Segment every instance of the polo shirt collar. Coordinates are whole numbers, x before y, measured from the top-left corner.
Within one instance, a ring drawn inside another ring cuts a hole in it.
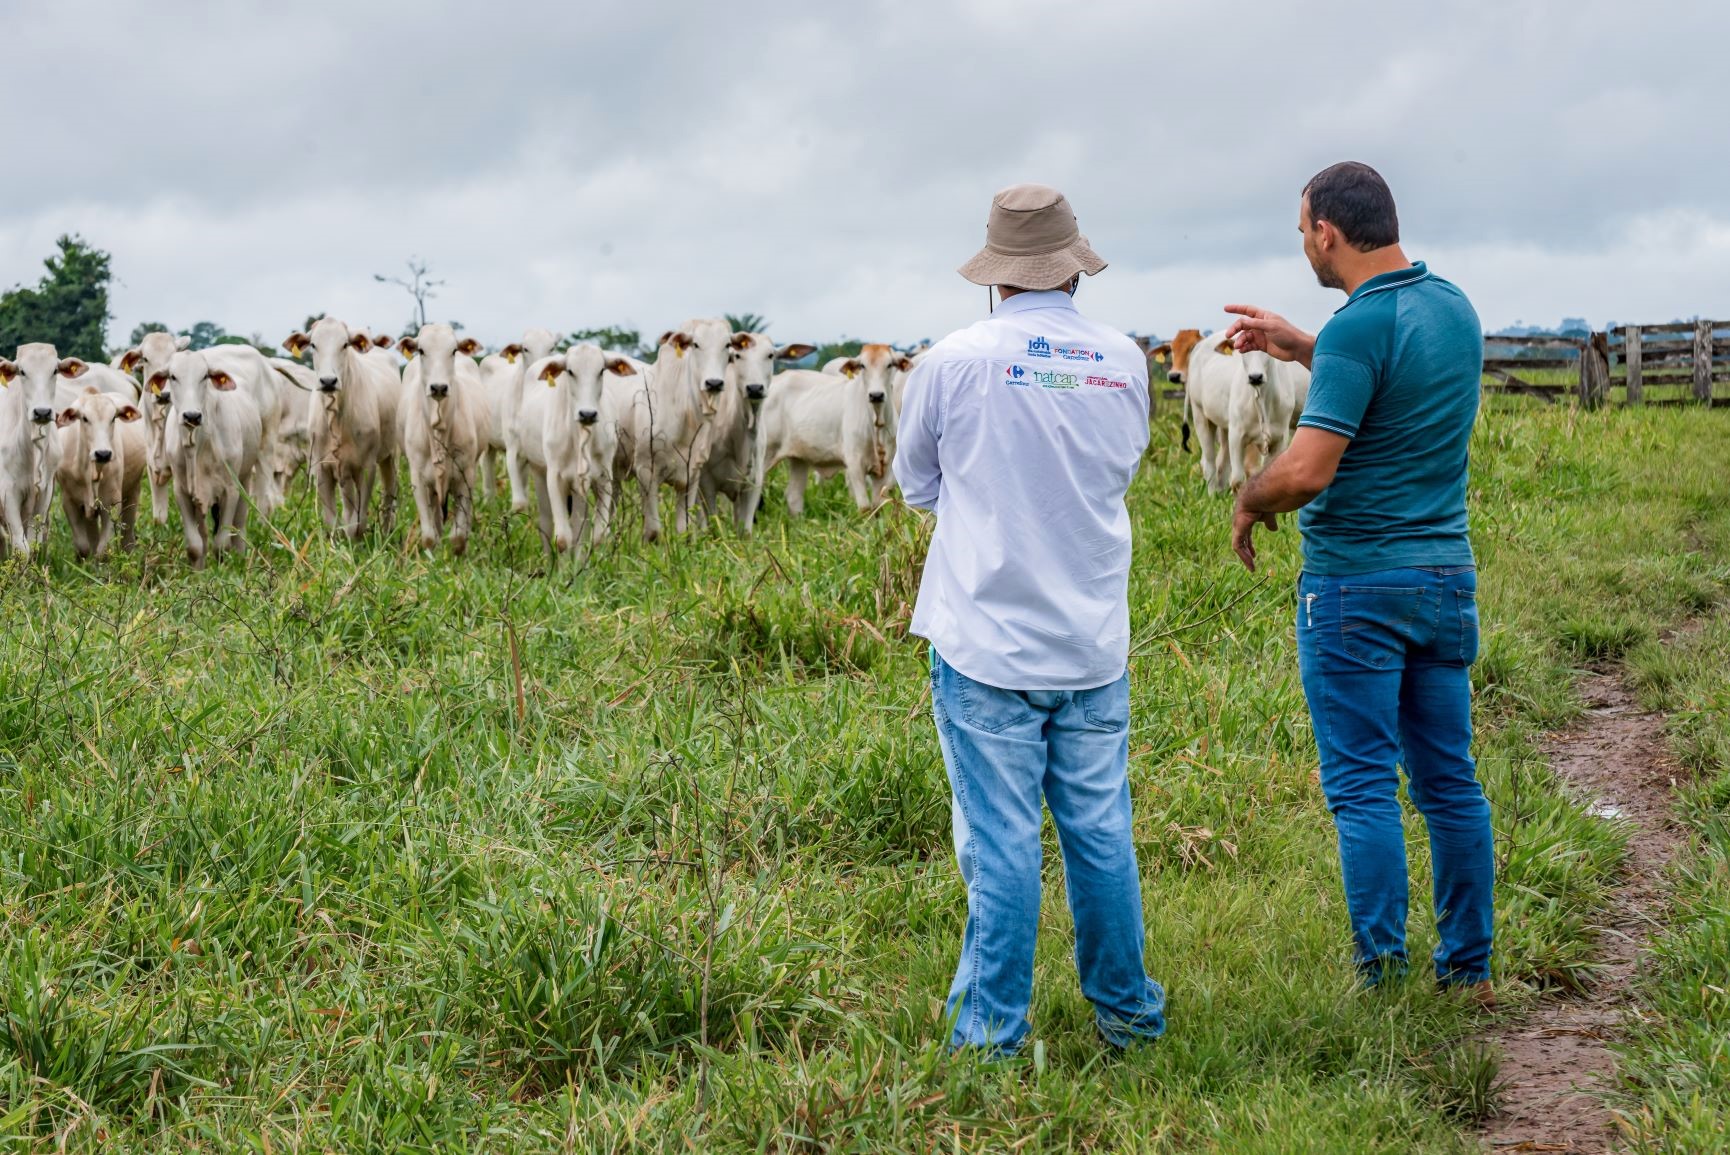
[[[1415,261],[1408,269],[1394,270],[1369,279],[1360,285],[1349,297],[1341,309],[1362,297],[1377,292],[1402,287],[1421,281],[1431,276],[1424,261]]]
[[[1019,293],[997,304],[994,310],[995,315],[1010,314],[1041,309],[1064,309],[1076,312],[1076,306],[1070,294],[1062,290],[1047,290],[1045,291],[1030,291]]]

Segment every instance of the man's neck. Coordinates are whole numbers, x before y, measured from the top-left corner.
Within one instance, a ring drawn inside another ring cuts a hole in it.
[[[1343,288],[1349,297],[1368,281],[1386,273],[1403,271],[1410,268],[1412,263],[1405,255],[1400,245],[1396,244],[1355,255],[1339,269],[1342,276]]]

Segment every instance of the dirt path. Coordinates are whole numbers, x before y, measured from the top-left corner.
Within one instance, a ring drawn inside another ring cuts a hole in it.
[[[1501,1047],[1503,1088],[1499,1113],[1484,1127],[1485,1144],[1492,1151],[1610,1152],[1620,1148],[1611,1116],[1599,1097],[1615,1065],[1608,1046],[1630,1006],[1630,985],[1663,903],[1664,870],[1684,841],[1673,815],[1673,791],[1678,769],[1665,741],[1663,716],[1643,712],[1619,675],[1591,674],[1580,686],[1588,711],[1579,725],[1550,739],[1545,748],[1552,766],[1577,798],[1595,811],[1633,824],[1625,875],[1600,925],[1599,957],[1605,967],[1585,997],[1548,999],[1526,1018],[1491,1030],[1484,1039]]]

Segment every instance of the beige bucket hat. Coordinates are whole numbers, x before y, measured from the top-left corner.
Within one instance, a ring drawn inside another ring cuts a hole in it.
[[[965,279],[982,286],[1003,285],[1024,289],[1039,290],[1059,288],[1078,273],[1097,274],[1108,266],[1092,249],[1079,230],[1077,219],[1065,196],[1057,189],[1037,184],[1019,184],[997,192],[988,218],[986,246],[957,270]]]

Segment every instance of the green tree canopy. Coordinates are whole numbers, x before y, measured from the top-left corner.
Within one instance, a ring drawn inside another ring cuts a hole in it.
[[[198,322],[189,329],[182,331],[181,335],[188,337],[190,342],[189,346],[190,350],[202,350],[221,343],[231,343],[224,340],[229,336],[222,326],[207,320]]]
[[[733,332],[766,333],[770,326],[769,320],[760,314],[750,313],[738,314],[723,314],[724,318],[730,325]]]
[[[108,288],[111,276],[110,256],[73,235],[62,235],[57,241],[58,254],[45,259],[46,274],[34,288],[20,285],[0,296],[0,349],[9,355],[20,343],[51,342],[60,354],[98,362],[105,358],[106,323],[109,319]]]
[[[136,348],[147,334],[154,332],[170,332],[169,327],[164,323],[153,321],[139,323],[132,331],[127,342],[127,348]]]
[[[571,333],[568,339],[560,343],[563,348],[583,342],[591,342],[606,350],[615,351],[640,360],[648,360],[654,356],[655,349],[645,343],[639,330],[618,326],[579,329]]]
[[[855,356],[863,349],[864,341],[843,338],[839,341],[821,345],[814,358],[815,367],[820,368],[834,357],[845,356],[850,357]]]

